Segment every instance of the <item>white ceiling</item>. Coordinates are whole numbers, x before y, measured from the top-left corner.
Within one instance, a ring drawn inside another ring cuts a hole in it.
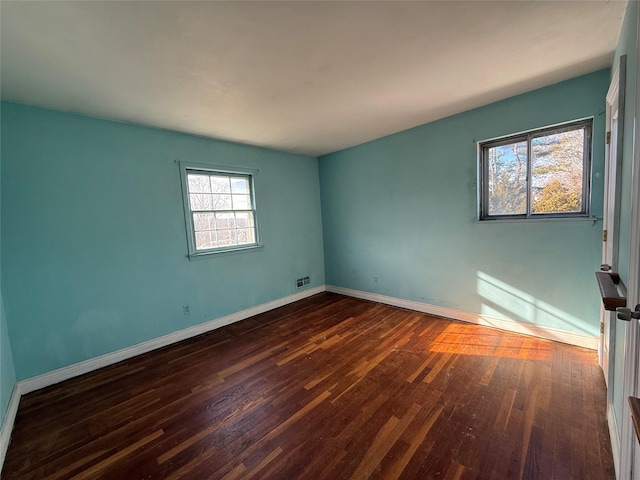
[[[310,155],[328,153],[559,81],[610,66],[626,5],[624,1],[551,1],[331,2],[327,1],[241,2],[14,2],[1,1],[1,89],[2,99],[105,118],[153,126]]]

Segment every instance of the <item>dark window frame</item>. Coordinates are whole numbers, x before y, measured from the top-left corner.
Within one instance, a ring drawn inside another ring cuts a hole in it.
[[[592,153],[593,117],[531,130],[499,138],[478,142],[479,164],[479,200],[478,217],[480,221],[512,220],[528,220],[556,218],[584,218],[590,216],[591,173]],[[531,169],[532,155],[532,139],[579,129],[584,129],[582,193],[581,202],[582,209],[578,212],[533,213]],[[526,177],[526,211],[522,214],[489,214],[489,149],[520,142],[526,142],[527,146]]]

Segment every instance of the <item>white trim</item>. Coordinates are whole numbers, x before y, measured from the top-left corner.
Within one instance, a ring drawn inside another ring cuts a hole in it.
[[[619,122],[619,103],[618,98],[620,87],[620,64],[626,60],[620,60],[617,64],[606,97],[606,136],[610,136],[608,144],[605,140],[605,158],[602,229],[608,231],[608,242],[602,241],[602,249],[601,264],[610,264],[613,271],[618,271],[617,258],[618,260],[617,239],[619,234],[618,221],[616,221],[616,209],[620,209],[616,204],[617,195],[616,190],[616,175],[620,176],[618,157],[618,137],[623,134],[619,131],[622,126]],[[615,338],[615,330],[616,324],[615,315],[612,315],[601,306],[600,313],[601,332],[599,346],[599,364],[604,372],[605,382],[608,388],[607,402],[611,404],[613,397],[613,370],[615,362],[611,362],[613,353],[610,345],[605,345],[605,334],[604,330],[608,330],[610,344]],[[614,120],[616,124],[616,133],[614,139]],[[605,349],[609,358],[604,359]],[[613,159],[611,154],[615,148]]]
[[[611,446],[614,464],[615,474],[616,472],[616,478],[621,478],[619,474],[620,470],[620,450],[619,437],[616,418],[615,413],[611,404],[607,405],[607,422],[608,424],[611,442]]]
[[[0,433],[0,473],[1,473],[4,462],[9,444],[12,431],[17,413],[21,395],[20,389],[18,384],[16,384],[13,389],[2,426]]]
[[[617,64],[613,75],[610,84],[608,91],[606,95],[606,101],[609,106],[614,105],[614,102],[617,102],[617,99],[619,91],[619,77],[620,73],[619,68],[619,64]]]
[[[162,347],[199,335],[248,318],[306,298],[325,291],[326,287],[323,285],[312,288],[225,316],[135,345],[93,358],[17,382],[14,386],[3,424],[0,431],[0,473],[2,470],[21,396],[34,391],[113,364]]]
[[[326,290],[331,292],[409,309],[442,317],[450,318],[522,334],[529,335],[595,350],[597,349],[599,337],[577,333],[506,319],[444,307],[413,301],[335,286],[327,285]]]
[[[440,316],[528,335],[532,335],[547,339],[592,349],[597,349],[598,337],[581,334],[468,312],[392,297],[334,286],[321,285],[222,317],[107,354],[64,367],[53,371],[17,382],[14,388],[0,433],[0,472],[3,464],[21,396],[34,391],[151,351],[222,327],[326,291],[400,307]]]
[[[106,354],[20,381],[21,394],[25,394],[98,369],[171,344],[196,336],[277,308],[303,299],[325,291],[326,286],[322,285],[231,314],[197,325]]]
[[[638,330],[636,322],[619,322],[614,314],[602,311],[601,320],[608,331],[609,342],[605,376],[607,388],[607,408],[613,456],[617,478],[626,479],[631,476],[634,439],[629,407],[626,398],[634,393],[636,384],[636,367],[635,358],[637,354],[638,346],[636,338]],[[611,132],[610,144],[605,148],[605,183],[603,213],[603,229],[608,231],[607,243],[603,242],[602,263],[610,264],[613,271],[619,271],[619,242],[622,166],[624,160],[625,126],[629,118],[635,119],[635,112],[626,111],[627,85],[627,55],[623,54],[619,58],[606,98],[607,104],[606,118],[607,124],[607,131]],[[622,402],[620,416],[617,423],[614,408],[614,391],[620,387],[616,385],[616,359],[617,355],[622,355]],[[624,329],[623,345],[618,345],[615,341],[617,335],[616,331],[620,328]],[[602,345],[600,349],[604,353],[604,334],[601,334]],[[614,122],[617,118],[616,134],[614,138]],[[602,357],[599,364],[604,367],[605,362]],[[633,269],[630,263],[629,268],[630,276]]]
[[[139,355],[225,326],[280,307],[303,299],[325,291],[325,285],[312,288],[222,317],[144,342],[74,364],[17,382],[14,387],[2,427],[0,431],[0,473],[4,462],[21,396],[40,389]]]

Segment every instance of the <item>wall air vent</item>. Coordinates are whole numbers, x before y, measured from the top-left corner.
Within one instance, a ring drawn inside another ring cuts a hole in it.
[[[296,287],[299,288],[300,288],[306,285],[309,285],[310,281],[310,277],[308,276],[304,277],[303,277],[296,279]]]

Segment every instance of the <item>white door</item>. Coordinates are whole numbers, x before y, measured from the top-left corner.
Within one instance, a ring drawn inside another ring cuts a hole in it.
[[[634,147],[634,159],[632,185],[632,202],[630,226],[629,282],[627,296],[627,307],[632,311],[637,310],[640,303],[640,149],[637,143]],[[640,369],[639,365],[640,319],[634,319],[629,323],[628,330],[630,348],[625,353],[626,360],[625,366],[629,373],[628,377],[625,373],[625,382],[629,383],[630,395],[640,398]],[[628,453],[629,461],[629,469],[633,472],[634,480],[640,480],[640,442],[634,428],[629,424],[630,453]],[[636,116],[640,115],[640,82],[637,82],[636,103]],[[635,126],[635,139],[640,138],[640,122],[636,121]]]
[[[634,116],[635,129],[634,134],[635,139],[633,155],[632,184],[632,195],[630,229],[629,277],[627,308],[634,310],[640,302],[640,147],[639,143],[640,135],[640,63],[636,61],[636,102]],[[634,382],[632,395],[640,398],[640,374],[638,346],[640,342],[640,319],[630,321],[630,333],[633,347],[629,353],[627,361],[630,367]],[[634,430],[630,428],[631,444],[630,466],[634,480],[640,480],[640,443]],[[640,10],[638,14],[636,31],[640,32]],[[637,51],[640,51],[640,35],[637,36]]]
[[[636,145],[633,186],[633,203],[635,212],[632,210],[631,233],[631,246],[628,299],[627,305],[632,310],[637,309],[637,305],[640,304],[640,150]],[[640,371],[638,355],[639,332],[640,332],[639,320],[632,320],[630,327],[630,334],[634,336],[635,349],[628,360],[631,365],[631,369],[635,372],[635,383],[633,396],[640,397]],[[640,436],[634,431],[630,433],[633,453],[629,456],[632,460],[630,465],[634,480],[640,480]],[[640,124],[636,124],[636,139],[640,134]],[[640,104],[640,97],[636,98]]]
[[[625,384],[625,377],[630,371],[625,365],[628,361],[628,324],[616,319],[615,312],[605,311],[601,306],[601,317],[602,331],[600,347],[600,359],[607,386],[607,415],[615,467],[618,478],[629,478],[623,472],[630,472],[630,446],[627,440],[629,433],[629,422],[627,418],[626,395],[629,386]],[[624,104],[625,98],[626,56],[622,56],[613,77],[607,96],[607,146],[605,159],[605,184],[603,218],[603,237],[602,260],[604,268],[614,272],[618,271],[618,256],[621,191],[620,170],[622,159],[622,148],[624,128]]]
[[[616,471],[618,479],[640,478],[639,471],[640,464],[636,460],[640,458],[639,446],[631,419],[628,396],[638,396],[639,374],[639,346],[640,318],[629,321],[620,320],[619,316],[610,320],[614,327],[614,336],[609,338],[609,378],[608,395],[613,390],[613,401],[610,405],[615,418],[608,417]],[[630,158],[625,157],[624,161],[631,163],[631,198],[626,197],[625,202],[630,202],[629,218],[624,219],[629,224],[629,236],[624,238],[626,263],[618,265],[622,271],[627,271],[627,320],[631,316],[631,312],[640,301],[640,149],[635,140],[640,138],[640,123],[637,118],[640,113],[640,82],[636,82],[636,105],[631,105],[631,111],[624,113],[624,76],[627,57],[620,57],[619,118],[617,124],[618,133],[622,136],[625,120],[633,125],[633,150]],[[614,243],[613,249],[616,266],[618,261],[615,254],[617,245]],[[621,142],[616,147],[620,158]],[[616,191],[620,192],[619,180],[616,184]],[[617,172],[619,177],[621,171],[618,164]],[[611,363],[613,363],[613,377],[611,373]],[[619,195],[615,201],[619,204]],[[617,437],[614,441],[614,433]],[[638,19],[640,25],[640,15]]]
[[[631,232],[631,253],[630,258],[628,300],[627,305],[633,311],[640,302],[640,150],[636,146],[633,191],[633,200],[636,212],[632,211]],[[631,320],[629,327],[629,334],[633,336],[633,343],[635,347],[630,353],[627,359],[630,368],[635,378],[632,395],[640,398],[640,372],[638,354],[638,348],[640,327],[639,320]],[[633,480],[640,480],[640,437],[629,424],[629,434],[632,451],[629,455],[629,467],[633,471]],[[636,139],[640,132],[640,124],[636,124]]]

